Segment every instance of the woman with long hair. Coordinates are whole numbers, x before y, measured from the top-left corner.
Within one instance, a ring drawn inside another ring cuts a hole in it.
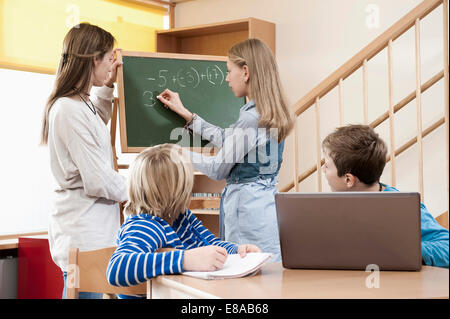
[[[83,251],[103,248],[115,245],[115,237],[120,225],[120,211],[118,203],[127,199],[126,180],[114,170],[110,135],[106,126],[111,116],[114,85],[117,68],[120,64],[114,57],[115,53],[113,49],[115,40],[110,33],[96,26],[86,23],[82,23],[73,27],[64,38],[61,57],[57,72],[53,90],[45,107],[42,125],[41,144],[49,147],[51,169],[57,185],[54,194],[54,209],[51,213],[49,224],[49,244],[53,260],[62,269],[65,283],[63,297],[65,298],[67,273],[70,268],[68,264],[68,248],[78,248]],[[101,298],[101,294],[80,293],[80,298]],[[91,91],[92,86],[97,89]]]

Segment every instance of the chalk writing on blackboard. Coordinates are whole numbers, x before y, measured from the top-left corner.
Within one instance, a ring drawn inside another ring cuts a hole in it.
[[[181,68],[176,72],[171,74],[168,70],[161,69],[145,79],[151,82],[162,90],[169,86],[176,90],[178,88],[189,88],[196,89],[202,81],[206,81],[213,86],[218,86],[222,85],[225,79],[225,74],[218,65],[207,66],[206,70],[198,70],[192,66],[188,68]],[[153,107],[157,101],[154,91],[147,90],[142,93],[145,100],[144,106]]]

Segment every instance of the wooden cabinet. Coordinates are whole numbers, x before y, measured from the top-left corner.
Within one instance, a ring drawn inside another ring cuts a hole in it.
[[[248,38],[259,38],[267,44],[275,55],[275,24],[265,21],[253,18],[248,18],[227,22],[219,23],[190,27],[185,27],[159,31],[156,32],[156,52],[214,55],[226,56],[229,49],[235,44]]]
[[[213,55],[226,56],[230,48],[235,44],[249,38],[257,38],[265,42],[275,55],[275,24],[255,18],[248,18],[233,21],[188,27],[177,28],[166,30],[156,31],[156,52],[204,55]],[[217,236],[219,236],[219,217],[220,197],[202,196],[192,197],[190,208],[197,217],[201,220],[203,224]],[[215,181],[196,171],[194,179],[194,184],[193,193],[200,193],[216,194],[221,193],[225,185],[225,181]]]

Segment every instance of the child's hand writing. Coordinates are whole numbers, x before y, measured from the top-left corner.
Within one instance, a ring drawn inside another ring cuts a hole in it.
[[[193,249],[185,250],[184,254],[183,263],[183,269],[186,271],[213,271],[218,270],[222,268],[227,258],[227,252],[225,248],[211,245],[212,246],[206,246]]]
[[[247,253],[256,252],[262,252],[260,248],[255,245],[251,244],[245,244],[243,245],[239,245],[238,248],[238,253],[240,254],[241,258],[243,258],[245,257]]]
[[[159,95],[157,97],[165,106],[184,118],[186,121],[190,121],[193,115],[190,111],[186,109],[180,99],[179,94],[168,89],[166,89]]]

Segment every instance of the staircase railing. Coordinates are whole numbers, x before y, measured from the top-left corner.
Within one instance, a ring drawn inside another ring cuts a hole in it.
[[[446,151],[447,195],[449,188],[449,105],[448,22],[448,0],[425,0],[407,14],[344,64],[298,101],[294,106],[294,111],[297,118],[313,106],[315,110],[316,164],[300,173],[299,168],[299,135],[297,121],[293,133],[293,142],[294,164],[293,180],[280,187],[280,191],[285,192],[292,190],[298,191],[300,183],[317,171],[317,181],[318,191],[322,191],[322,177],[320,170],[324,160],[321,155],[319,104],[322,98],[333,89],[338,88],[339,100],[339,111],[340,125],[343,125],[343,106],[342,91],[343,81],[362,67],[363,86],[363,93],[364,123],[374,128],[385,121],[389,120],[389,135],[390,153],[386,160],[390,161],[391,179],[391,185],[396,187],[396,157],[416,143],[418,147],[419,181],[419,190],[423,201],[424,192],[423,171],[423,138],[441,126],[445,125],[446,138],[445,147]],[[444,68],[425,82],[421,82],[420,45],[420,21],[431,12],[438,8],[442,3],[443,13],[443,44]],[[392,54],[392,45],[395,40],[414,27],[415,38],[416,88],[395,105],[393,101]],[[387,48],[388,60],[389,107],[386,112],[370,123],[368,121],[368,94],[367,63],[381,51]],[[444,116],[431,125],[425,128],[422,127],[422,108],[421,97],[423,93],[443,78],[444,80]],[[417,120],[417,132],[416,136],[404,144],[396,147],[394,138],[395,134],[394,119],[395,113],[414,100],[416,100]]]

